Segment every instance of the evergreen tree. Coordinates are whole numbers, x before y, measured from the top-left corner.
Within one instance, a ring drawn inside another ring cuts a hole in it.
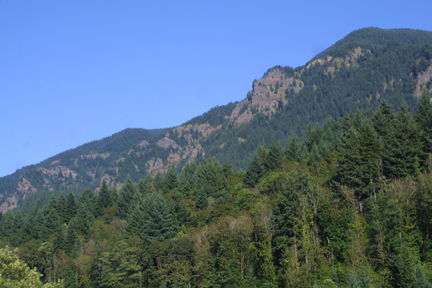
[[[223,173],[221,165],[217,162],[215,162],[211,161],[203,161],[197,170],[197,179],[196,183],[197,189],[203,188],[207,193],[209,197],[213,197],[217,203],[220,203],[226,201],[226,196],[227,192],[226,189],[226,185],[227,181]]]
[[[68,222],[68,218],[67,203],[66,199],[63,193],[62,192],[57,202],[57,212],[59,216],[62,223],[66,223]]]
[[[309,183],[309,176],[299,171],[297,175],[291,175],[283,187],[283,190],[279,193],[278,198],[273,210],[275,228],[273,240],[274,244],[273,248],[275,252],[275,256],[277,264],[282,258],[282,256],[286,248],[292,244],[291,239],[294,235],[295,227],[296,224],[295,219],[299,204],[299,197],[303,195],[308,195],[310,192]]]
[[[395,118],[393,131],[390,135],[385,147],[384,162],[384,174],[388,177],[404,177],[410,175],[415,175],[418,173],[419,165],[420,147],[419,132],[411,115],[408,111],[408,106],[404,103]]]
[[[85,237],[89,237],[88,236],[90,229],[90,224],[92,220],[92,216],[83,204],[80,204],[77,213],[75,217],[75,223],[74,228],[76,233]]]
[[[66,219],[66,223],[68,223],[76,214],[78,208],[78,204],[74,195],[72,192],[69,192],[68,196],[67,197],[67,207],[66,212],[67,210]]]
[[[154,191],[153,183],[153,179],[150,173],[148,173],[143,181],[142,179],[141,179],[138,184],[138,190],[141,198],[145,197],[149,194],[153,193]]]
[[[143,234],[145,225],[146,214],[143,210],[143,206],[142,204],[135,207],[135,208],[129,216],[127,220],[127,224],[124,233],[125,238],[128,238],[134,235],[140,236],[140,238]],[[146,196],[149,197],[151,196]],[[147,200],[142,200],[145,201]]]
[[[271,171],[275,169],[278,165],[279,160],[282,158],[282,149],[280,145],[279,141],[276,140],[276,138],[274,138],[269,146],[268,153],[265,162],[265,167],[266,171]]]
[[[259,180],[263,175],[264,173],[264,169],[259,158],[259,155],[256,153],[249,164],[248,168],[246,171],[244,182],[243,182],[245,187],[252,188],[256,186]]]
[[[424,166],[429,154],[432,153],[432,103],[430,98],[427,94],[423,94],[419,102],[417,107],[418,109],[414,117],[416,122],[418,125],[421,133],[420,137],[421,145],[423,153],[420,157]]]
[[[229,160],[225,160],[223,167],[222,166],[223,173],[225,176],[225,178],[228,178],[231,174],[233,169],[232,165],[227,161]]]
[[[155,186],[156,191],[160,192],[164,191],[164,184],[163,177],[160,171],[158,171],[154,178],[153,182],[154,188]]]
[[[379,142],[378,136],[370,125],[366,124],[360,136],[360,153],[364,168],[364,172],[363,183],[363,194],[368,195],[371,191],[375,191],[376,182],[379,177],[383,172],[378,170],[380,169],[379,164],[381,160],[380,156],[382,149]]]
[[[123,219],[127,219],[128,215],[132,212],[137,204],[138,198],[138,194],[136,190],[135,184],[134,184],[131,179],[129,175],[125,183],[120,190],[116,213],[119,218]]]
[[[305,159],[306,157],[306,153],[304,145],[300,141],[297,135],[293,134],[288,140],[288,141],[284,149],[284,155],[288,160],[293,161],[299,162]]]
[[[154,241],[167,241],[172,238],[175,234],[173,227],[173,221],[169,206],[163,196],[159,193],[147,198],[145,206],[146,218],[146,222],[145,226],[143,230],[142,239],[148,244]]]
[[[15,225],[15,217],[14,213],[10,210],[9,210],[3,215],[2,220],[2,228],[0,232],[1,238],[8,238],[13,234],[17,232],[17,228]]]
[[[110,193],[107,185],[105,180],[103,180],[101,185],[97,199],[98,199],[97,204],[97,206],[98,214],[101,215],[103,209],[108,207],[112,205],[112,201]]]
[[[364,190],[365,185],[364,181],[365,168],[363,160],[360,153],[360,136],[357,131],[353,128],[349,128],[344,134],[342,138],[342,142],[338,149],[337,153],[338,157],[338,166],[335,175],[333,179],[333,186],[340,187],[344,185],[349,187],[357,192]]]
[[[59,235],[61,231],[61,224],[60,219],[55,208],[50,207],[48,211],[47,210],[48,213],[44,220],[44,222],[41,228],[40,233],[40,238],[43,240],[47,240],[51,235],[55,234]]]
[[[392,131],[393,127],[394,114],[390,106],[387,102],[387,101],[383,99],[374,115],[372,120],[374,129],[383,140],[385,141],[389,133]]]
[[[164,182],[164,188],[168,191],[170,191],[178,187],[178,179],[177,172],[173,163],[168,168],[166,175],[165,173]]]
[[[208,194],[204,188],[202,187],[196,191],[196,208],[199,210],[203,210],[208,208]]]
[[[179,180],[179,186],[178,188],[181,193],[185,194],[193,190],[194,187],[196,182],[196,174],[197,166],[195,162],[196,161],[191,161],[184,166]]]

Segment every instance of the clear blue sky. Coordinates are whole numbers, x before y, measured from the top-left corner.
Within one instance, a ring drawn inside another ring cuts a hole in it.
[[[117,1],[103,0],[46,1],[0,0],[0,177],[7,175],[24,166],[37,163],[49,157],[88,142],[109,136],[126,128],[160,128],[177,126],[215,106],[244,99],[254,79],[260,78],[267,69],[276,65],[296,67],[304,64],[317,54],[354,30],[372,26],[382,28],[410,28],[432,31],[431,1],[209,1]]]

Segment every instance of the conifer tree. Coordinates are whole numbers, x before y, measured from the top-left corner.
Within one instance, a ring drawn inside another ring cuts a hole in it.
[[[172,238],[175,234],[173,225],[173,221],[169,206],[163,196],[159,193],[153,195],[147,199],[145,207],[146,217],[146,221],[142,236],[142,239],[148,244],[154,241],[166,241]]]
[[[198,210],[203,210],[208,208],[208,194],[204,188],[202,187],[196,191],[196,205],[195,205]]]
[[[178,187],[178,179],[177,172],[173,163],[168,168],[166,175],[165,173],[164,182],[164,188],[168,191],[170,191]]]
[[[62,192],[58,200],[57,201],[57,212],[59,216],[62,223],[67,223],[68,218],[67,203],[66,199],[63,193]]]
[[[179,183],[179,187],[178,188],[181,193],[185,194],[189,192],[194,188],[196,181],[196,174],[197,166],[195,162],[196,161],[191,161],[184,166],[180,175]]]
[[[156,191],[160,192],[164,191],[164,184],[163,177],[160,171],[158,171],[154,178],[153,182],[154,188],[155,186]]]
[[[148,173],[144,179],[144,180],[141,179],[138,184],[138,190],[141,198],[145,197],[149,194],[153,193],[154,191],[153,183],[153,179],[150,173]]]
[[[40,237],[43,241],[48,239],[50,235],[55,234],[59,235],[61,231],[61,224],[60,219],[55,208],[50,207],[48,211],[46,212],[48,213],[44,220],[44,222],[41,228],[40,233]]]
[[[391,178],[396,177],[405,177],[409,175],[417,175],[419,167],[420,147],[419,131],[411,115],[408,110],[408,107],[404,102],[399,112],[396,116],[394,122],[394,128],[391,134],[389,134],[388,139],[386,143],[384,157],[384,173],[386,176]]]
[[[142,204],[135,207],[135,208],[129,216],[127,220],[127,224],[124,233],[125,238],[128,238],[134,235],[136,235],[140,237],[143,235],[146,219],[146,215],[144,211],[143,210],[143,206]],[[149,197],[151,196],[146,196]],[[145,201],[147,200],[142,200]]]
[[[365,168],[363,160],[360,153],[360,136],[357,131],[353,128],[349,128],[344,134],[341,141],[342,142],[337,151],[338,155],[338,165],[337,170],[333,179],[333,183],[336,187],[340,187],[344,185],[349,187],[361,193],[364,189],[365,184],[363,180],[364,180]]]
[[[379,161],[381,160],[380,156],[382,149],[379,142],[378,136],[371,126],[369,124],[365,124],[364,128],[360,137],[360,152],[362,160],[364,167],[364,171],[363,184],[364,182],[363,194],[367,194],[373,190],[375,191],[375,183],[381,173],[379,170]]]
[[[273,240],[274,242],[274,247],[276,262],[280,261],[284,252],[287,247],[292,244],[291,239],[294,235],[295,226],[296,224],[295,219],[299,204],[299,197],[303,195],[308,195],[310,192],[309,183],[309,176],[299,171],[297,175],[292,175],[284,186],[282,191],[279,193],[278,198],[273,210],[275,228]]]
[[[137,204],[138,198],[138,194],[136,190],[135,184],[134,184],[131,179],[129,175],[125,183],[120,190],[116,213],[119,218],[123,219],[127,219],[129,214],[132,212]]]
[[[217,162],[210,161],[203,161],[197,170],[197,179],[196,183],[197,189],[203,188],[207,193],[209,197],[212,197],[219,203],[226,201],[226,179],[223,173],[221,165]]]
[[[67,197],[67,207],[66,212],[67,210],[66,219],[66,223],[68,223],[76,214],[78,208],[78,204],[76,200],[75,195],[71,192],[70,191]]]
[[[229,160],[225,160],[223,167],[222,166],[223,173],[225,176],[225,178],[227,178],[231,175],[233,167],[232,166],[228,161]]]
[[[306,153],[304,145],[300,141],[297,135],[293,134],[288,140],[288,141],[284,149],[284,155],[288,160],[293,161],[299,162],[305,159],[306,157]]]
[[[10,211],[9,209],[3,216],[2,219],[2,228],[0,232],[1,238],[8,238],[17,231],[15,224],[15,216],[11,209]]]
[[[276,140],[276,138],[274,138],[269,146],[268,153],[265,162],[265,167],[266,171],[271,171],[275,169],[278,165],[278,163],[282,157],[282,149],[280,145],[279,141]]]
[[[372,120],[374,129],[383,140],[385,142],[388,135],[392,130],[393,126],[394,114],[390,106],[387,102],[387,101],[383,99],[374,115]]]
[[[99,193],[97,197],[97,206],[98,214],[101,215],[103,209],[112,205],[112,201],[110,193],[107,185],[105,180],[103,180],[100,188]]]
[[[421,145],[423,153],[420,157],[424,166],[429,154],[432,153],[432,103],[430,98],[424,93],[421,98],[419,102],[417,107],[418,109],[414,117],[417,124],[421,133],[420,137]]]
[[[76,232],[77,233],[85,237],[88,237],[90,227],[90,223],[92,219],[92,216],[83,204],[80,204],[76,215],[74,218],[76,219],[75,222],[74,228]]]
[[[249,164],[248,168],[246,171],[244,182],[245,187],[251,188],[255,187],[259,180],[263,175],[264,173],[264,169],[259,158],[259,155],[256,153]]]

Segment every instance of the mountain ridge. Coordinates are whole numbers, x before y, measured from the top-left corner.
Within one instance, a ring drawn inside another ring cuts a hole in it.
[[[26,197],[40,191],[92,188],[96,190],[104,179],[109,185],[121,185],[129,174],[135,181],[149,173],[153,175],[165,172],[171,163],[180,169],[186,163],[193,160],[198,162],[207,157],[222,161],[229,158],[235,168],[244,168],[254,150],[262,143],[267,143],[274,137],[283,142],[294,133],[303,136],[309,123],[321,123],[329,117],[336,119],[349,112],[377,107],[381,99],[387,99],[396,109],[404,101],[412,105],[421,93],[432,92],[432,32],[406,29],[385,30],[377,28],[364,28],[351,33],[317,55],[304,65],[295,68],[278,66],[268,69],[261,78],[253,81],[251,89],[244,100],[216,107],[176,127],[150,130],[138,128],[129,128],[99,140],[93,141],[55,155],[37,164],[28,166],[0,179],[0,212],[15,207]]]

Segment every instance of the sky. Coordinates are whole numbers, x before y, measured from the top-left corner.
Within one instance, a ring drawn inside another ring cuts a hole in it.
[[[296,67],[303,65],[320,52],[355,30],[367,27],[391,28],[408,28],[432,31],[430,16],[430,1],[330,1],[283,1],[279,0],[255,1],[220,0],[180,1],[76,0],[72,1],[44,0],[0,0],[0,177],[8,175],[25,166],[38,163],[54,155],[92,141],[101,139],[127,128],[140,128],[151,129],[177,126],[215,107],[244,99],[251,88],[253,80],[261,78],[268,69],[276,65]]]

